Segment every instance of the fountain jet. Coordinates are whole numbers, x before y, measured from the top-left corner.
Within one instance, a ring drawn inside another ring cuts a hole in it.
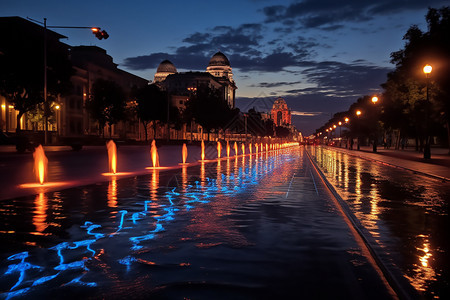
[[[227,157],[231,156],[230,155],[230,148],[229,141],[227,141],[227,150],[226,148],[227,153]]]
[[[205,158],[205,149],[204,142],[202,139],[201,144],[201,160],[203,161]]]
[[[46,177],[48,160],[46,156],[45,155],[42,145],[39,145],[35,150],[33,154],[34,160],[34,166],[35,172],[37,179],[42,186]]]
[[[159,159],[156,144],[155,140],[153,140],[151,146],[151,156],[153,167],[159,167]]]
[[[188,154],[187,147],[185,143],[183,143],[182,152],[182,163],[185,164],[187,159]]]
[[[108,159],[109,165],[109,172],[113,174],[116,174],[117,168],[117,149],[116,145],[113,140],[109,140],[111,141],[107,142]]]
[[[235,156],[238,156],[238,149],[237,142],[234,142],[234,146]]]
[[[218,141],[217,144],[217,151],[218,159],[222,158],[221,157],[221,155],[222,147],[220,141]]]

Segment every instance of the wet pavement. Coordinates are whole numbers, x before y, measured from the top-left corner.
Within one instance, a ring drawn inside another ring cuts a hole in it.
[[[378,154],[327,147],[309,147],[308,150],[317,162],[326,178],[342,199],[344,204],[353,216],[357,225],[367,237],[383,262],[392,272],[403,276],[424,298],[449,298],[449,245],[448,241],[449,231],[448,199],[450,199],[450,182],[435,175],[445,166],[429,166],[428,175],[413,169],[423,166],[423,162],[396,158],[394,162],[391,157]]]
[[[1,297],[6,298],[141,298],[172,299],[176,298],[209,299],[285,299],[289,298],[324,299],[388,299],[396,297],[360,235],[356,232],[335,198],[319,175],[302,147],[249,156],[245,156],[166,171],[153,171],[149,174],[121,178],[110,178],[106,181],[28,196],[0,201]],[[71,169],[76,171],[79,161],[72,157]],[[85,170],[92,171],[96,165],[93,159]],[[61,171],[60,175],[69,181],[72,177]],[[133,161],[139,161],[138,153],[133,153]]]

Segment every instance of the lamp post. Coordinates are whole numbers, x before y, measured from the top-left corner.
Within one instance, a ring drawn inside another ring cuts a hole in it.
[[[342,142],[341,131],[342,123],[340,120],[338,123],[340,131],[339,134],[339,146],[341,149],[341,140]]]
[[[43,50],[44,54],[44,109],[44,144],[47,145],[48,143],[48,123],[49,105],[47,101],[47,68],[48,70],[47,61],[47,28],[58,28],[63,29],[61,28],[91,29],[93,33],[99,40],[103,39],[107,39],[110,35],[104,30],[99,27],[73,26],[47,26],[47,18],[43,18],[44,22],[41,22],[28,17],[26,18],[36,23],[42,24],[44,29],[43,37],[44,41],[44,46]]]
[[[61,109],[60,105],[55,105],[56,113],[56,129],[58,138],[59,138],[60,132],[60,107]]]
[[[349,146],[348,136],[347,134],[346,144],[345,142],[346,148],[346,150]],[[345,117],[344,122],[348,124],[350,120],[348,117]]]
[[[424,159],[430,159],[431,157],[430,141],[429,130],[429,113],[430,109],[429,94],[429,74],[430,74],[432,70],[432,66],[428,64],[423,67],[423,72],[425,73],[426,79],[426,108],[425,135],[424,155]]]
[[[359,123],[359,116],[363,113],[359,110],[357,110],[356,113],[357,119],[358,117],[357,128],[357,132],[358,130],[357,137],[357,150],[360,150],[360,139],[359,126],[360,128]]]
[[[376,153],[377,151],[377,124],[378,120],[375,120],[375,130],[374,135],[373,148],[373,152]],[[377,100],[379,100],[377,96],[373,96],[371,100],[374,105],[379,101]]]

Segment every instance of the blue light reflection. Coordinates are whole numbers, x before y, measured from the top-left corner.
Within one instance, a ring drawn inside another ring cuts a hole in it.
[[[65,272],[65,276],[77,276],[65,284],[92,287],[98,286],[95,282],[81,282],[82,277],[90,271],[85,265],[95,257],[96,250],[91,248],[97,241],[108,236],[112,238],[122,231],[121,235],[131,234],[133,228],[149,224],[154,224],[154,229],[146,232],[143,235],[128,237],[130,244],[130,251],[136,251],[141,249],[150,241],[166,230],[165,225],[175,220],[179,211],[189,212],[197,206],[209,203],[217,195],[230,195],[242,193],[250,187],[258,184],[260,180],[290,159],[280,159],[276,157],[257,156],[255,158],[250,157],[251,168],[245,166],[245,157],[241,157],[244,167],[237,167],[237,158],[235,158],[235,166],[234,173],[230,172],[228,159],[227,163],[226,174],[219,173],[219,164],[212,175],[218,178],[206,177],[203,165],[201,171],[200,180],[188,182],[184,173],[184,183],[167,189],[163,194],[163,198],[167,199],[166,204],[158,204],[159,214],[149,211],[149,206],[153,201],[145,200],[142,204],[142,211],[133,212],[130,218],[125,218],[128,213],[127,209],[118,211],[119,224],[113,233],[102,232],[92,232],[102,230],[102,226],[86,220],[80,227],[86,230],[87,239],[78,241],[62,242],[47,249],[55,252],[59,259],[59,264],[55,266],[38,266],[25,261],[30,258],[29,252],[25,251],[9,256],[7,261],[20,260],[18,264],[9,264],[3,276],[19,273],[19,277],[15,283],[8,292],[3,294],[8,299],[19,296],[23,296],[30,292],[31,288],[53,280]],[[125,265],[129,271],[133,262],[140,261],[131,255],[118,260],[119,264]],[[24,281],[27,271],[35,269],[41,276],[32,280]],[[67,257],[73,258],[82,255],[80,260],[65,262]],[[78,270],[82,275],[76,274],[73,270]],[[48,274],[57,270],[56,274],[48,275]],[[68,269],[72,272],[67,274]],[[21,289],[16,288],[22,285]]]

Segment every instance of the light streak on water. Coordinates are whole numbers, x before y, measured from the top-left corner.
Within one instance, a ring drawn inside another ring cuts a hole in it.
[[[218,196],[233,197],[245,191],[251,186],[255,186],[266,176],[286,162],[282,159],[267,154],[255,157],[255,162],[250,156],[250,168],[246,163],[246,157],[242,156],[234,158],[234,169],[232,173],[230,158],[226,162],[226,167],[222,170],[219,163],[211,176],[207,174],[204,162],[200,166],[200,176],[195,180],[189,180],[187,174],[187,168],[182,169],[180,183],[175,187],[167,188],[161,198],[161,188],[159,184],[159,170],[154,170],[150,176],[150,183],[149,200],[144,200],[138,204],[142,209],[133,211],[123,209],[116,211],[120,206],[120,199],[118,195],[116,179],[112,179],[109,183],[105,197],[108,207],[112,208],[118,223],[115,227],[106,227],[100,224],[85,219],[79,227],[85,231],[85,239],[61,242],[46,249],[47,261],[52,262],[42,266],[29,262],[35,260],[35,253],[26,251],[11,255],[7,259],[7,269],[2,276],[17,276],[15,283],[10,287],[9,292],[2,295],[7,299],[27,295],[31,291],[57,279],[66,281],[65,285],[77,285],[87,287],[95,287],[98,283],[82,279],[90,272],[89,265],[99,252],[103,253],[105,249],[98,249],[103,239],[119,239],[122,235],[128,242],[129,254],[117,260],[119,264],[126,266],[128,271],[137,260],[132,254],[151,245],[151,241],[167,231],[167,225],[175,221],[178,217],[179,212],[189,213],[192,209],[209,203]],[[43,215],[47,206],[38,194],[36,214]],[[35,220],[37,230],[44,228],[42,224],[45,220],[41,218]],[[140,232],[144,234],[129,236],[134,232]],[[19,263],[12,264],[8,263],[19,259]],[[148,231],[148,224],[154,224]],[[153,210],[158,209],[160,213]]]
[[[365,160],[336,151],[321,147],[312,147],[310,151],[327,178],[344,200],[363,227],[367,230],[384,251],[382,255],[386,260],[394,262],[401,270],[412,286],[417,290],[423,292],[426,298],[439,298],[439,294],[448,287],[448,272],[444,266],[449,250],[448,245],[448,201],[450,193],[450,184],[435,179],[415,174],[411,172],[386,166],[380,163]],[[343,166],[335,169],[334,165]]]

